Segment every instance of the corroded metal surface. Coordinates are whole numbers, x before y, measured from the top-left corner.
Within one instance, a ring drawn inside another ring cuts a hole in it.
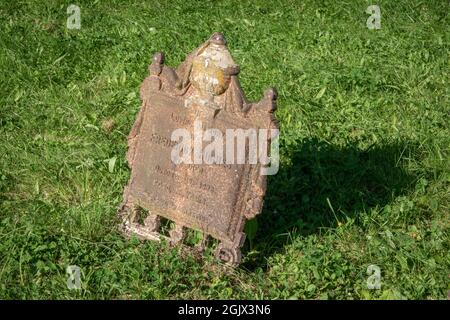
[[[159,233],[161,217],[172,220],[175,226],[169,232],[168,240],[173,244],[182,243],[188,228],[200,231],[204,234],[204,239],[197,247],[204,248],[208,236],[218,239],[217,258],[234,265],[239,264],[241,257],[240,248],[246,239],[243,230],[245,222],[260,213],[266,188],[266,176],[260,174],[260,164],[175,164],[171,159],[171,153],[176,143],[171,140],[171,133],[182,127],[192,133],[194,120],[201,121],[203,128],[214,128],[223,132],[227,129],[245,129],[252,128],[277,129],[278,125],[274,117],[276,92],[269,88],[260,102],[254,104],[247,101],[237,79],[239,68],[232,59],[222,34],[216,32],[203,44],[191,53],[179,67],[174,69],[164,65],[163,53],[156,53],[149,68],[149,76],[143,81],[140,91],[142,106],[128,138],[128,150],[126,158],[131,169],[131,177],[124,191],[124,200],[119,213],[123,223],[122,228],[125,233],[138,235],[141,239],[158,240],[163,236]],[[143,217],[145,209],[148,215]]]

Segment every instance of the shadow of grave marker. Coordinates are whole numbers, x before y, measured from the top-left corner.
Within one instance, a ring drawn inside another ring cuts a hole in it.
[[[265,267],[266,258],[283,249],[284,246],[299,236],[305,236],[319,232],[320,228],[333,228],[347,217],[354,218],[357,225],[359,213],[377,206],[382,207],[388,204],[397,196],[405,193],[412,187],[416,177],[406,171],[399,160],[405,151],[411,150],[412,146],[406,143],[380,144],[362,151],[355,146],[335,146],[314,138],[307,138],[297,143],[297,149],[291,152],[290,165],[280,164],[280,171],[275,175],[269,177],[266,197],[262,214],[258,218],[258,229],[251,248],[248,240],[245,246],[245,251],[254,250],[258,253],[243,264],[246,268]]]

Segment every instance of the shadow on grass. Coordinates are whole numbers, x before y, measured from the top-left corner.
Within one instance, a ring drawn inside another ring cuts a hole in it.
[[[395,197],[407,191],[415,179],[402,168],[399,162],[401,155],[411,149],[405,144],[394,144],[375,146],[363,151],[355,147],[337,147],[315,139],[307,139],[300,142],[290,157],[291,165],[281,166],[277,174],[269,177],[263,212],[258,217],[258,230],[255,238],[252,242],[254,248],[258,253],[247,261],[243,266],[251,270],[257,267],[266,267],[266,258],[279,251],[294,238],[300,235],[306,235],[318,232],[320,228],[335,227],[338,221],[345,221],[346,217],[356,218],[356,224],[358,214],[373,207],[386,205]],[[251,249],[248,240],[243,251]]]

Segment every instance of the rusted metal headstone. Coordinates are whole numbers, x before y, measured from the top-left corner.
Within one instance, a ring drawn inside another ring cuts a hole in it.
[[[259,103],[248,103],[238,81],[239,66],[235,64],[227,48],[223,34],[215,33],[203,44],[191,53],[179,67],[174,69],[164,65],[163,53],[156,53],[149,68],[149,76],[143,81],[140,91],[142,106],[128,138],[128,151],[126,157],[131,170],[131,177],[124,191],[124,200],[119,213],[123,222],[122,229],[126,234],[135,234],[142,239],[159,240],[164,236],[159,232],[161,216],[174,222],[167,238],[173,244],[182,243],[188,228],[202,232],[204,239],[198,247],[203,247],[208,236],[220,240],[216,253],[219,259],[234,265],[239,264],[241,257],[240,248],[246,239],[243,230],[245,222],[261,212],[266,186],[266,176],[263,171],[268,165],[267,156],[263,162],[258,156],[269,153],[271,139],[279,127],[274,117],[276,94],[275,89],[268,89]],[[258,140],[256,151],[251,147],[255,145],[254,131]],[[239,145],[239,140],[243,133],[247,134]]]

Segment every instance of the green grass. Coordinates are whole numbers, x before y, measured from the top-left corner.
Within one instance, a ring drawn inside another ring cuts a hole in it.
[[[243,298],[354,299],[400,298],[417,299],[446,299],[450,281],[450,164],[449,157],[450,135],[449,121],[450,7],[447,1],[248,1],[171,1],[94,1],[76,1],[81,8],[81,30],[66,30],[68,1],[0,1],[0,298],[67,299]],[[241,65],[240,81],[250,100],[258,100],[266,87],[275,86],[279,93],[277,117],[281,125],[281,166],[279,174],[270,177],[263,213],[253,223],[244,250],[242,266],[234,270],[216,263],[210,253],[201,261],[163,244],[125,240],[117,230],[116,212],[130,172],[125,161],[126,138],[140,106],[139,89],[154,51],[165,51],[168,65],[174,66],[215,31],[224,31],[236,62]],[[68,290],[66,266],[77,265],[82,269],[82,290]],[[380,31],[366,28],[367,5],[379,4],[382,16]],[[367,290],[367,267],[372,264],[381,267],[381,290]]]

